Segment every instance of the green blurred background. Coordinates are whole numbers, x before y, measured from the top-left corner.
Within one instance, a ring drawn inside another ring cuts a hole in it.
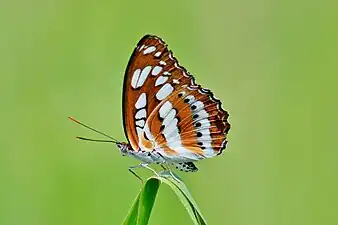
[[[0,98],[1,102],[0,161],[0,225],[91,225],[120,224],[140,188],[139,181],[128,172],[127,167],[139,163],[133,158],[121,157],[115,145],[83,142],[73,139],[77,135],[96,137],[93,133],[68,121],[66,116],[73,116],[121,140],[125,140],[122,124],[121,97],[123,74],[130,55],[139,39],[149,33],[161,36],[188,70],[195,75],[197,82],[212,90],[229,112],[232,126],[227,150],[221,156],[198,163],[199,173],[181,174],[210,224],[263,225],[338,224],[337,154],[338,76],[338,1],[234,1],[177,1],[79,1],[55,0],[11,1],[1,0],[0,5]],[[189,217],[169,188],[162,187],[149,224],[191,224]],[[140,170],[143,176],[149,175],[148,171]]]

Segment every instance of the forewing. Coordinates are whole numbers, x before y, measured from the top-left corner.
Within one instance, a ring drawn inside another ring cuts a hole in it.
[[[165,43],[159,38],[155,36],[145,35],[139,42],[134,50],[127,67],[124,78],[123,99],[123,117],[125,133],[133,149],[138,150],[141,148],[151,149],[153,145],[143,131],[147,118],[163,98],[164,100],[168,92],[162,88],[163,84],[169,80],[170,71],[165,69],[168,66],[175,68],[172,64],[176,63],[168,58],[172,55],[169,53]],[[167,86],[169,91],[172,87]]]

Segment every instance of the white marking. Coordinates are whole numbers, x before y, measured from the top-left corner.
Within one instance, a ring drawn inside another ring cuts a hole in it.
[[[172,108],[172,104],[168,101],[167,101],[160,107],[159,112],[159,114],[161,118],[164,118],[167,114]]]
[[[172,74],[166,71],[162,73],[164,74],[163,75],[171,76],[170,75]]]
[[[152,67],[150,66],[146,66],[142,71],[139,77],[139,79],[137,83],[137,87],[141,87],[143,85],[147,78],[150,72]]]
[[[142,45],[141,47],[140,45],[139,51],[141,51],[145,46],[146,45]]]
[[[155,55],[157,57],[158,57],[163,53],[161,52],[156,52]]]
[[[185,97],[185,99],[189,99],[189,102],[187,103],[192,104],[193,100],[195,100],[194,96],[190,95],[189,95]]]
[[[196,128],[198,132],[202,133],[202,137],[197,137],[197,141],[199,142],[203,142],[203,146],[206,147],[203,151],[203,155],[206,157],[212,157],[216,155],[217,154],[213,151],[212,144],[212,138],[210,134],[210,130],[209,130],[211,125],[209,119],[208,121],[209,113],[204,109],[205,107],[202,101],[197,101],[192,104],[193,105],[197,106],[196,107],[195,111],[198,111],[199,118],[200,120],[197,122],[201,123],[201,126]],[[189,99],[194,101],[195,99],[192,95],[192,99]],[[202,118],[204,118],[204,119],[200,119]]]
[[[200,101],[197,101],[192,104],[193,105],[197,106],[196,107],[195,111],[199,111],[199,110],[204,108],[204,104]]]
[[[142,93],[139,97],[135,104],[136,109],[140,109],[145,107],[147,102],[146,98],[146,94],[144,93]]]
[[[170,59],[174,61],[172,54],[170,52],[169,57]]]
[[[171,109],[170,111],[165,117],[162,123],[166,128],[171,122],[171,121],[175,119],[176,115],[176,111],[175,109]]]
[[[159,76],[156,81],[155,83],[155,87],[156,87],[163,84],[164,83],[168,80],[168,77],[160,76]]]
[[[180,84],[179,80],[175,79],[173,79],[173,83],[178,84]]]
[[[164,99],[173,92],[174,89],[172,85],[168,83],[166,83],[166,84],[162,86],[160,90],[156,93],[156,97],[158,100],[162,100]]]
[[[142,140],[145,134],[146,138],[147,138],[152,141],[154,138],[151,133],[149,128],[148,123],[145,123],[144,128],[143,126],[142,132],[138,133],[139,142],[139,146],[142,150],[146,151],[153,150],[147,148],[142,144]]]
[[[145,55],[150,53],[156,50],[156,47],[154,46],[149,46],[148,48],[143,51],[144,56]]]
[[[142,120],[137,120],[135,123],[136,125],[142,127],[143,128],[145,124],[145,120],[141,119]]]
[[[194,114],[198,115],[198,119],[204,118],[208,118],[209,116],[209,115],[204,109],[199,111],[198,112],[198,113],[193,114],[196,115]]]
[[[203,150],[203,152],[212,150],[212,148],[210,148],[210,147],[212,143],[212,138],[211,138],[209,129],[204,128],[198,131],[198,132],[202,133],[202,136],[201,137],[197,137],[197,141],[199,142],[203,142],[203,145],[207,148]]]
[[[207,120],[208,116],[207,118],[197,121],[202,124],[201,125],[201,126],[196,129],[206,128],[210,128],[210,124],[211,125],[208,119]],[[206,110],[202,110],[200,111],[204,111]]]
[[[189,94],[186,98],[190,99],[190,102],[194,102],[193,105],[197,105],[197,109],[201,109],[198,114],[199,114],[201,118],[206,118],[199,121],[201,123],[201,127],[196,128],[202,135],[201,137],[197,137],[197,142],[203,142],[203,146],[207,148],[202,150],[204,157],[212,157],[217,154],[213,151],[212,144],[212,139],[210,133],[210,123],[208,119],[209,115],[204,108],[204,104],[200,101],[195,101],[195,97]],[[165,137],[167,142],[167,146],[172,149],[178,152],[181,157],[175,160],[182,160],[182,158],[194,159],[196,160],[201,158],[188,149],[185,148],[182,144],[181,137],[178,132],[177,123],[177,117],[163,130],[163,134]]]
[[[136,127],[136,131],[138,135],[139,139],[140,139],[141,136],[142,138],[143,129],[139,127]]]
[[[183,74],[185,77],[191,77],[191,75],[190,74],[186,74],[184,71]],[[175,64],[176,67],[179,67],[177,66],[179,65]]]
[[[176,139],[175,135],[170,135],[173,133],[178,134],[178,128],[177,126],[178,120],[179,119],[175,118],[174,119],[170,121],[170,123],[166,126],[162,132],[165,137],[167,142],[172,141],[174,141]]]
[[[176,61],[175,60],[174,66],[178,68],[179,68],[179,67]]]
[[[179,133],[177,124],[179,119],[175,118],[174,118],[167,127],[166,126],[162,132],[167,142],[167,146],[172,149],[173,149],[178,152],[179,157],[175,158],[175,156],[167,156],[174,160],[180,161],[185,160],[189,161],[190,160],[196,160],[200,157],[194,153],[190,150],[185,148],[182,143],[180,134]]]
[[[137,119],[146,118],[146,116],[147,114],[145,109],[140,109],[142,110],[137,111],[135,115],[136,120]]]
[[[162,65],[166,65],[166,62],[164,61],[160,61],[159,64]]]
[[[160,66],[155,66],[152,71],[152,75],[155,76],[159,74],[162,70],[163,68]]]
[[[133,74],[131,84],[133,88],[137,88],[137,82],[138,82],[141,70],[140,69],[136,69]]]
[[[184,91],[179,93],[180,94],[183,96],[185,96],[186,93]]]
[[[190,81],[192,87],[196,88],[197,87],[199,86],[195,83],[194,79],[191,79],[191,83]]]
[[[144,129],[144,131],[146,135],[149,140],[154,140],[154,138],[151,132],[150,133],[150,129],[148,123],[146,123]]]

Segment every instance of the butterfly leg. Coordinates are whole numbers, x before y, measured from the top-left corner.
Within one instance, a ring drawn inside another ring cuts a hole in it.
[[[165,163],[170,174],[173,178],[175,181],[180,182],[181,182],[175,175],[172,171],[172,169],[170,165],[166,160]]]
[[[142,167],[145,168],[146,168],[150,170],[157,176],[159,176],[159,175],[155,170],[148,166],[148,163],[141,163],[139,164],[134,166],[130,166],[128,169],[129,171],[141,181],[141,183],[143,183],[143,179],[132,170],[138,168]]]
[[[142,167],[142,162],[141,164],[133,166],[128,167],[129,172],[130,172],[141,181],[142,185],[143,183],[143,179],[134,172],[133,169]]]
[[[159,177],[159,175],[155,170],[148,166],[148,163],[141,163],[140,165],[143,167],[148,169],[152,171],[155,175]]]
[[[161,153],[158,152],[157,154],[163,159],[163,163],[165,163],[167,167],[166,169],[162,164],[161,166],[164,170],[168,170],[170,174],[173,178],[175,180],[178,182],[180,182],[180,180],[176,177],[172,171],[170,164],[168,163]]]

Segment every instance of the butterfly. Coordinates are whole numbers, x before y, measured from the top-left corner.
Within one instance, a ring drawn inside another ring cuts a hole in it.
[[[181,66],[168,48],[166,43],[159,37],[151,35],[146,35],[139,41],[130,58],[124,75],[122,103],[124,132],[129,142],[121,142],[78,121],[70,116],[70,119],[111,139],[117,146],[122,154],[135,157],[142,162],[138,165],[129,167],[130,171],[140,179],[140,178],[132,169],[140,167],[148,168],[157,174],[149,165],[154,163],[167,166],[171,172],[171,165],[184,172],[194,172],[198,170],[193,162],[220,155],[227,144],[227,136],[230,126],[228,119],[229,114],[221,108],[221,102],[215,98],[212,92],[195,83],[195,79],[185,68]],[[84,140],[94,140],[89,138],[77,137]]]

